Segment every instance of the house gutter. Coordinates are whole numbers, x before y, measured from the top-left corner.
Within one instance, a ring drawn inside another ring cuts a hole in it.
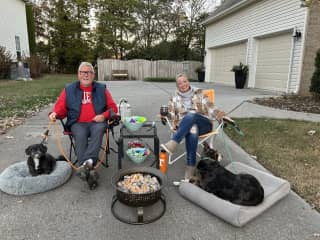
[[[210,17],[209,17],[205,20],[200,23],[205,26],[206,26],[221,19],[226,16],[234,12],[235,12],[241,8],[242,8],[254,2],[258,1],[260,0],[243,0],[233,5],[229,8],[228,8],[214,16]]]

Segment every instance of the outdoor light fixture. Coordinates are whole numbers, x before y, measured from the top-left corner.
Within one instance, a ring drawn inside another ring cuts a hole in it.
[[[301,31],[297,30],[296,28],[293,35],[293,38],[294,36],[295,40],[299,40],[302,36],[302,35]]]

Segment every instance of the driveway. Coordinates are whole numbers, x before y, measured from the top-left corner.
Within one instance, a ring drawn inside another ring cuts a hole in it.
[[[100,185],[95,191],[90,191],[84,182],[74,175],[68,182],[54,190],[44,193],[21,197],[8,195],[0,191],[0,231],[2,240],[33,240],[70,239],[74,240],[91,239],[99,240],[106,239],[160,239],[232,240],[239,239],[280,240],[315,240],[319,238],[316,234],[320,234],[320,214],[314,210],[302,199],[293,192],[244,227],[238,228],[232,226],[181,197],[176,187],[172,185],[172,181],[181,179],[184,171],[184,162],[180,160],[168,169],[168,183],[163,191],[165,195],[167,204],[167,210],[162,218],[151,224],[136,226],[123,223],[114,218],[110,209],[112,198],[115,192],[110,183],[112,175],[117,172],[117,156],[114,152],[110,154],[110,168],[99,168],[100,180]],[[106,82],[115,100],[119,101],[120,97],[126,97],[131,105],[134,114],[147,116],[148,120],[156,122],[160,142],[168,141],[169,133],[168,128],[160,123],[156,116],[161,105],[167,102],[168,98],[175,88],[175,83],[146,83],[139,81]],[[52,106],[41,111],[38,115],[26,120],[25,124],[12,129],[6,134],[0,136],[0,172],[11,164],[27,159],[23,151],[30,143],[37,143],[41,141],[40,135],[44,132],[48,124],[47,115]],[[227,112],[231,111],[244,101],[260,96],[270,96],[276,93],[246,89],[238,89],[205,83],[195,83],[196,86],[204,88],[214,88],[216,92],[216,105]],[[244,103],[231,113],[231,116],[247,116],[263,114],[274,117],[281,113],[285,116],[307,116],[285,111],[257,107],[260,112],[255,114],[255,106]],[[227,143],[238,160],[258,168],[264,169],[241,149],[227,138]],[[132,218],[136,218],[136,210],[121,205],[117,210],[120,214]],[[50,154],[59,155],[55,141],[55,137],[52,132],[48,144]],[[159,210],[159,204],[144,209],[145,217],[150,216]],[[127,158],[124,162],[124,168],[133,167]],[[69,142],[64,137],[63,142],[66,148]],[[183,151],[183,146],[179,146],[179,150]],[[315,121],[320,116],[314,115]],[[150,164],[152,158],[145,163]],[[112,141],[111,146],[116,147]]]

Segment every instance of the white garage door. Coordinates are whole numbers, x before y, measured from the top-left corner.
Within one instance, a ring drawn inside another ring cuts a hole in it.
[[[287,86],[290,60],[291,56],[292,40],[292,35],[290,33],[277,36],[262,39],[258,40],[257,49],[257,58],[255,87],[264,89],[280,91],[287,91]]]
[[[226,46],[224,47],[212,49],[212,55],[211,74],[210,79],[217,83],[222,83],[234,86],[235,84],[234,77],[234,73],[230,71],[233,65],[237,65],[241,62],[245,64],[246,62],[247,44],[244,42],[239,44]]]

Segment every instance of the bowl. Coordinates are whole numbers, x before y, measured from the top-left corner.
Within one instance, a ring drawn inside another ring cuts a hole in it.
[[[131,116],[129,117],[125,117],[124,122],[123,122],[126,128],[130,131],[136,131],[140,129],[146,121],[147,120],[146,117],[140,116]]]
[[[126,152],[130,159],[135,163],[139,164],[144,162],[146,158],[150,155],[150,153],[149,149],[145,148],[128,148]]]

